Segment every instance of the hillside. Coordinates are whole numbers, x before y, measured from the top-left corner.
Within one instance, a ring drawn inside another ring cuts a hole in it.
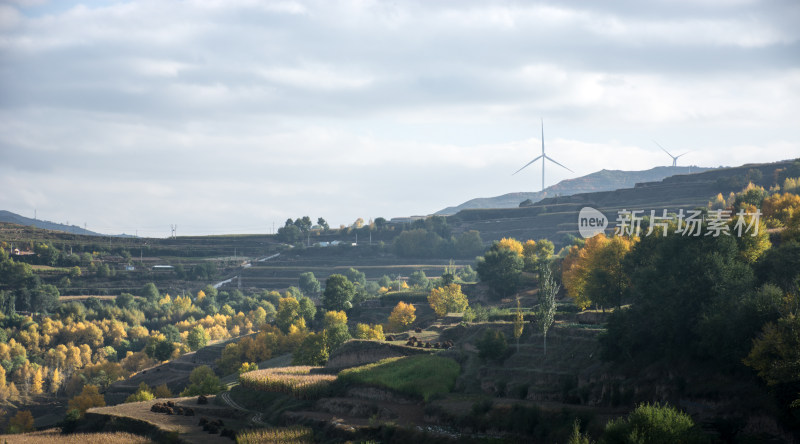
[[[55,231],[67,232],[68,233],[92,236],[105,236],[102,234],[90,231],[75,225],[69,225],[29,218],[4,210],[0,210],[0,222],[10,223],[25,226],[32,226],[38,228]]]
[[[479,230],[484,241],[493,241],[510,236],[520,239],[531,239],[548,238],[559,247],[569,243],[570,236],[578,236],[577,222],[579,209],[588,206],[600,210],[609,220],[608,230],[612,230],[619,210],[657,210],[665,209],[676,212],[681,208],[685,210],[706,206],[709,200],[719,193],[726,195],[731,192],[738,192],[749,180],[756,184],[769,187],[774,180],[776,170],[789,166],[793,162],[789,160],[766,164],[752,164],[729,168],[712,169],[699,173],[671,176],[655,182],[637,183],[634,187],[605,191],[548,197],[532,205],[514,208],[478,209],[465,209],[447,219],[457,231]]]
[[[464,209],[507,208],[517,208],[521,202],[529,200],[533,203],[549,197],[575,195],[573,194],[606,191],[611,191],[623,188],[629,188],[638,183],[659,181],[671,176],[698,173],[709,169],[695,166],[679,167],[666,166],[668,167],[657,167],[642,171],[601,170],[582,177],[564,180],[547,188],[542,192],[518,192],[505,194],[500,196],[472,199],[457,206],[448,207],[434,214],[441,215],[453,215]]]

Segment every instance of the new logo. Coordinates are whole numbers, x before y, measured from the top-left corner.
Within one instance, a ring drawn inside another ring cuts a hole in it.
[[[584,207],[579,211],[578,226],[579,234],[584,238],[590,238],[598,234],[603,233],[608,224],[608,220],[604,214],[594,208],[588,207]]]

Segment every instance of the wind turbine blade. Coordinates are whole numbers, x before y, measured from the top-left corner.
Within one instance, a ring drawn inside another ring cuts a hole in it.
[[[689,153],[690,152],[686,152],[677,156],[675,156],[676,159],[684,155]]]
[[[657,145],[666,153],[671,157],[675,157],[670,153],[663,147],[655,141],[652,141]]]
[[[544,158],[568,170],[569,171],[574,173],[575,172],[554,160],[548,156],[544,155]]]
[[[514,173],[513,172],[512,176],[516,174],[522,170],[523,169],[532,164],[544,156],[542,155],[540,155],[525,165]]]
[[[542,151],[542,155],[544,155],[545,151],[544,139],[543,130],[543,119],[541,119],[541,137]]]

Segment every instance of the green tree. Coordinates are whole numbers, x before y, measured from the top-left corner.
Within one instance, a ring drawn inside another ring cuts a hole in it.
[[[778,386],[792,394],[800,396],[800,316],[790,313],[774,322],[766,324],[760,337],[753,341],[753,345],[749,355],[745,358],[744,363],[757,371],[759,376],[769,385]]]
[[[190,349],[194,351],[199,349],[203,347],[207,344],[209,338],[204,328],[198,325],[193,328],[189,333],[187,337],[187,345],[189,345]]]
[[[327,222],[324,218],[320,217],[319,217],[317,221],[317,224],[325,231],[331,230],[330,229],[329,225]]]
[[[607,359],[620,360],[642,357],[646,360],[667,357],[675,358],[702,351],[698,327],[701,320],[712,313],[708,310],[734,301],[730,295],[746,295],[753,291],[755,282],[752,269],[740,257],[736,239],[730,236],[711,236],[697,237],[672,234],[665,237],[657,236],[643,237],[625,257],[623,267],[630,280],[630,293],[631,307],[626,310],[616,310],[609,319],[607,332],[600,337],[603,357]],[[714,357],[702,352],[701,356]]]
[[[362,286],[362,287],[366,285],[366,278],[364,273],[356,269],[351,267],[343,274],[347,279],[354,284]]]
[[[115,304],[119,307],[125,309],[130,309],[134,307],[135,302],[135,298],[132,294],[122,292],[115,300]]]
[[[309,295],[315,295],[321,292],[321,285],[312,272],[305,272],[299,275],[299,287],[304,294]]]
[[[543,262],[549,260],[552,256],[554,252],[554,244],[550,240],[546,239],[541,239],[536,242],[535,251],[536,258],[539,262]]]
[[[499,247],[496,243],[483,257],[478,258],[476,269],[481,281],[485,282],[493,291],[497,295],[501,297],[510,295],[516,292],[519,286],[521,273],[523,269],[523,258],[517,253],[508,249]]]
[[[181,396],[192,396],[214,394],[224,389],[224,386],[220,383],[220,379],[215,374],[213,370],[208,365],[201,365],[190,372],[190,384],[181,394]]]
[[[473,258],[481,253],[484,249],[483,242],[478,231],[474,230],[470,230],[461,234],[461,235],[457,237],[454,245],[455,255],[462,258]]]
[[[277,238],[282,241],[289,244],[295,244],[303,239],[303,234],[301,230],[297,226],[293,225],[288,225],[278,229]]]
[[[276,324],[280,330],[287,334],[291,325],[296,323],[297,320],[303,318],[300,309],[300,303],[293,297],[280,298],[278,305],[278,309],[276,315]]]
[[[312,333],[305,337],[298,348],[293,352],[292,365],[309,365],[316,366],[323,365],[327,362],[329,355],[325,333]]]
[[[397,255],[403,257],[435,257],[444,241],[439,234],[421,228],[404,231],[394,239],[393,244],[394,249]]]
[[[306,325],[310,326],[316,314],[317,310],[316,306],[312,300],[305,296],[301,296],[298,300],[299,307],[297,312],[305,319]]]
[[[392,281],[390,277],[386,275],[383,275],[378,281],[378,286],[386,288],[390,288],[392,284]]]
[[[351,308],[351,301],[355,294],[355,287],[353,283],[349,281],[347,277],[339,274],[332,274],[326,281],[325,290],[323,296],[323,305],[326,310],[346,310]]]
[[[555,282],[549,267],[543,265],[540,280],[540,288],[538,294],[537,323],[539,329],[543,335],[544,354],[546,355],[547,349],[547,333],[551,325],[553,324],[556,311],[556,296],[560,289],[560,285]]]
[[[501,331],[493,329],[487,329],[476,343],[480,358],[485,359],[497,360],[501,358],[505,355],[508,346],[505,336]]]
[[[165,339],[160,340],[152,337],[150,337],[145,348],[145,353],[150,357],[158,360],[159,361],[164,361],[170,359],[175,348],[175,344]]]
[[[424,271],[422,270],[416,270],[410,274],[408,281],[409,285],[416,288],[427,289],[429,285],[429,280]]]
[[[309,216],[304,216],[301,218],[299,218],[295,220],[294,225],[298,227],[302,233],[307,233],[311,228],[313,224]]]
[[[55,310],[60,305],[59,298],[60,294],[57,288],[53,285],[48,284],[44,284],[36,287],[31,293],[31,298],[30,305],[31,311],[38,312],[49,313]]]
[[[140,295],[145,298],[149,302],[156,302],[160,299],[160,295],[158,290],[154,283],[146,283],[140,291]]]
[[[177,343],[181,343],[181,337],[180,332],[177,327],[171,324],[167,324],[160,329],[160,331],[165,337],[167,341]]]
[[[329,311],[325,314],[323,323],[326,340],[327,349],[331,351],[335,350],[345,342],[351,338],[347,325],[347,317],[344,311]]]

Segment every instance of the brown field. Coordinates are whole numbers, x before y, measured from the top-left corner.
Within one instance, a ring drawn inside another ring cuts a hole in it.
[[[149,444],[154,442],[149,439],[141,436],[128,433],[119,432],[109,433],[86,433],[63,435],[60,433],[60,429],[50,429],[46,430],[22,434],[6,435],[0,435],[0,439],[5,444],[36,444],[40,443],[49,444],[76,444],[99,443],[132,444]]]

